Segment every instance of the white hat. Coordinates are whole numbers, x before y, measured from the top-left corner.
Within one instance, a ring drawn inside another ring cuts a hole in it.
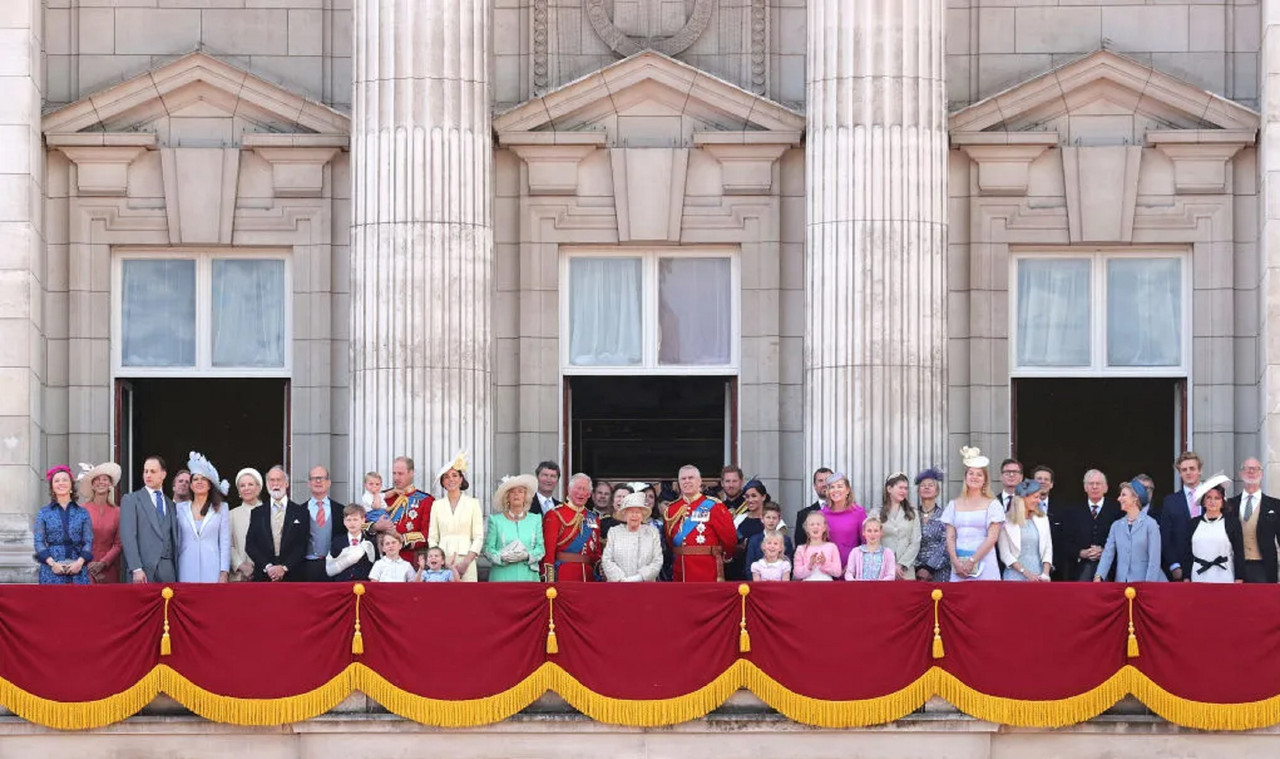
[[[527,492],[526,508],[530,507],[534,495],[538,489],[537,479],[533,475],[521,474],[522,475],[504,477],[494,495],[492,507],[496,512],[504,511],[507,507],[506,499],[510,490],[519,487],[525,488]]]
[[[989,458],[981,454],[980,448],[974,447],[962,447],[960,450],[963,465],[968,468],[986,468],[990,462]]]
[[[78,464],[81,471],[76,479],[81,497],[86,500],[92,497],[92,483],[98,476],[105,475],[110,477],[113,487],[117,486],[121,477],[121,467],[113,462],[106,462],[93,466],[83,462]]]
[[[624,497],[618,509],[620,511],[632,508],[639,508],[648,511],[648,506],[646,497],[643,492],[634,492]]]
[[[205,456],[195,451],[190,451],[187,468],[192,476],[199,476],[205,478],[225,496],[229,491],[229,485],[226,480],[220,479],[217,470]]]
[[[1230,483],[1231,479],[1224,474],[1219,473],[1199,485],[1193,493],[1193,501],[1198,504],[1201,503],[1205,495],[1211,490],[1220,486],[1224,487]]]
[[[468,468],[468,453],[464,450],[459,450],[452,459],[441,468],[435,477],[437,481],[447,473],[451,469],[456,470],[460,473],[465,474]]]
[[[247,474],[252,477],[260,489],[264,486],[264,482],[262,474],[257,469],[250,467],[242,468],[236,475],[235,480],[237,487],[240,479]]]

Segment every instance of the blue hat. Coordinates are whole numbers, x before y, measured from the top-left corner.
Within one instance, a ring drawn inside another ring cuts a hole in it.
[[[217,470],[207,458],[198,452],[192,451],[189,454],[188,469],[193,476],[199,476],[206,479],[225,496],[229,491],[229,483],[225,480],[221,480]]]
[[[1025,479],[1017,485],[1015,489],[1015,493],[1018,497],[1025,498],[1029,496],[1040,492],[1042,488],[1042,484],[1034,479]]]
[[[1125,483],[1134,493],[1142,507],[1148,507],[1150,499],[1150,494],[1147,488],[1141,481],[1135,479]]]
[[[939,469],[935,467],[930,467],[920,472],[915,478],[914,484],[919,485],[923,480],[930,479],[938,482],[942,482],[946,479],[944,473]]]

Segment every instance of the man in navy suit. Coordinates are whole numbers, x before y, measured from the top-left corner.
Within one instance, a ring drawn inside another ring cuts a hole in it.
[[[305,581],[305,559],[310,539],[310,516],[307,506],[288,499],[288,478],[282,467],[278,465],[271,468],[265,476],[270,499],[251,513],[249,529],[246,538],[246,553],[254,564],[254,581]]]
[[[1190,523],[1192,518],[1200,515],[1201,507],[1194,502],[1193,494],[1200,483],[1203,463],[1198,454],[1188,451],[1180,455],[1174,464],[1181,481],[1181,487],[1164,498],[1159,519],[1162,541],[1162,563],[1169,578],[1174,581],[1182,581],[1190,570],[1191,560],[1191,544]]]

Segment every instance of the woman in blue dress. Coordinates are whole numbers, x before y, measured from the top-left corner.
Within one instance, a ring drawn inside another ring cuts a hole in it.
[[[39,571],[39,584],[91,584],[87,566],[93,557],[93,533],[91,517],[88,511],[72,500],[72,473],[68,467],[60,465],[49,470],[46,476],[49,483],[51,502],[42,508],[37,515],[33,531],[34,535],[35,558],[41,565]]]

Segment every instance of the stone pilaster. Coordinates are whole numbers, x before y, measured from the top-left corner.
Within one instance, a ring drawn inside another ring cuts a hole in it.
[[[1261,229],[1259,233],[1260,279],[1259,285],[1260,315],[1259,367],[1261,395],[1259,429],[1260,449],[1257,454],[1264,466],[1266,481],[1273,491],[1280,478],[1280,243],[1280,171],[1280,76],[1280,0],[1264,0],[1262,7],[1262,30],[1259,69],[1261,128],[1258,140],[1259,210]]]
[[[8,51],[0,61],[0,130],[5,148],[0,156],[0,303],[0,393],[0,582],[29,581],[35,577],[30,530],[35,512],[48,498],[41,484],[48,456],[44,413],[47,343],[44,326],[45,244],[41,212],[44,199],[45,156],[40,127],[43,85],[42,36],[44,4],[39,0],[9,0],[0,11],[0,46]],[[66,456],[64,439],[60,455]]]
[[[355,0],[354,93],[351,162],[353,188],[351,246],[351,466],[357,470],[378,469],[388,481],[392,458],[403,453],[416,459],[420,487],[438,492],[433,473],[461,447],[471,451],[473,493],[486,503],[493,484],[489,471],[491,452],[493,238],[491,216],[492,149],[489,70],[491,1]]]
[[[805,458],[808,470],[824,465],[848,473],[860,503],[878,505],[884,476],[901,469],[911,472],[926,464],[953,464],[946,450],[946,100],[944,77],[944,0],[810,0],[808,4],[807,136],[808,216],[806,251]]]

